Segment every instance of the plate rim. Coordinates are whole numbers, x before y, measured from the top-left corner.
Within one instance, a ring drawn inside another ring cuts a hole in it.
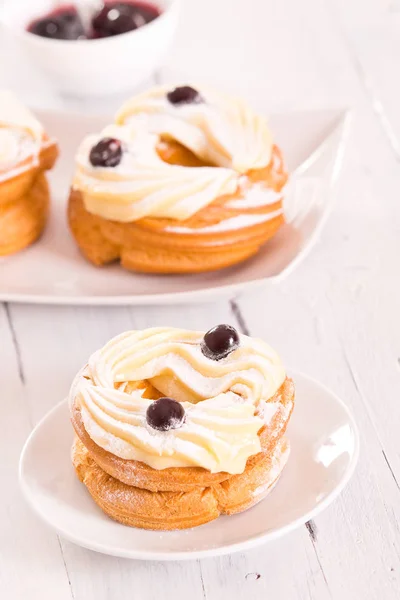
[[[313,377],[294,369],[287,369],[288,373],[295,378],[301,378],[327,393],[344,411],[351,425],[354,435],[354,451],[348,466],[339,484],[320,502],[312,509],[303,515],[276,530],[262,533],[244,541],[234,543],[220,547],[201,550],[161,552],[122,549],[117,547],[109,548],[101,543],[84,541],[48,520],[46,513],[39,508],[33,501],[23,475],[25,458],[31,442],[44,422],[68,402],[67,397],[59,402],[40,419],[29,435],[21,452],[18,467],[18,481],[23,497],[33,512],[44,524],[63,538],[81,547],[107,555],[136,560],[177,561],[192,560],[231,554],[241,551],[246,551],[262,544],[267,544],[288,534],[318,515],[337,499],[349,482],[354,472],[358,462],[360,451],[360,433],[355,419],[350,409],[345,403],[335,392]]]
[[[309,254],[317,242],[332,209],[334,202],[334,188],[343,165],[344,154],[347,144],[353,114],[351,106],[342,105],[334,107],[330,106],[314,109],[292,109],[285,111],[271,111],[270,116],[282,117],[286,115],[302,114],[335,113],[338,121],[332,132],[313,153],[307,159],[307,163],[314,159],[331,135],[338,127],[342,128],[339,146],[336,154],[326,211],[323,217],[313,232],[306,246],[302,248],[295,258],[279,274],[266,277],[261,277],[247,281],[243,281],[208,287],[206,283],[201,289],[162,293],[135,295],[98,295],[94,296],[82,295],[70,296],[14,292],[0,292],[0,302],[24,303],[38,305],[79,306],[128,306],[186,304],[201,301],[211,301],[217,298],[225,297],[232,298],[242,292],[259,287],[274,285],[287,277]],[[91,121],[105,120],[111,117],[100,114],[87,114],[74,111],[46,109],[33,109],[42,119],[48,115],[61,120],[67,114],[68,118]]]

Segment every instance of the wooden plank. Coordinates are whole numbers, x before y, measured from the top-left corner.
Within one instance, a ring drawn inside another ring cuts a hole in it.
[[[357,67],[360,79],[370,99],[377,117],[386,136],[387,140],[398,160],[400,160],[400,116],[398,108],[400,100],[400,91],[397,74],[400,55],[400,2],[396,0],[371,0],[364,2],[357,0],[349,3],[344,0],[331,0],[332,8],[332,17],[342,29],[345,38],[350,52]]]
[[[45,528],[33,515],[21,496],[18,483],[18,463],[20,452],[32,425],[32,417],[27,403],[25,383],[18,360],[15,334],[9,316],[9,307],[0,304],[0,370],[1,386],[0,419],[0,454],[2,458],[0,462],[1,495],[0,508],[1,512],[0,527],[0,588],[2,597],[18,600],[29,598],[36,600],[51,597],[57,589],[57,600],[71,600],[71,592],[62,554],[57,536]]]
[[[314,547],[305,528],[301,528],[282,539],[242,554],[201,561],[201,565],[205,592],[207,600],[219,600],[223,598],[235,598],[235,600],[246,600],[250,597],[258,599],[281,598],[285,600],[327,600],[331,598],[331,593]]]

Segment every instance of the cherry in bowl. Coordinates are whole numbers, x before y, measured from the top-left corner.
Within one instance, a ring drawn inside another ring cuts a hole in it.
[[[86,32],[84,26],[76,7],[72,5],[62,6],[32,21],[27,28],[28,32],[48,39],[73,41],[78,40],[87,40],[110,37],[133,31],[156,19],[161,13],[160,9],[154,5],[142,2],[132,1],[119,2],[115,1],[104,2],[103,7],[93,15],[89,28]]]

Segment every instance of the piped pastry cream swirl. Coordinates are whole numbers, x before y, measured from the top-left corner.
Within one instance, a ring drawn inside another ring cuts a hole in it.
[[[44,133],[42,125],[39,122],[19,101],[11,92],[0,92],[0,182],[13,177],[18,173],[28,169],[38,163],[38,156],[41,148],[44,142]]]
[[[142,461],[157,470],[171,467],[200,466],[212,472],[242,473],[248,458],[261,450],[258,434],[263,425],[268,424],[276,412],[279,403],[269,401],[285,380],[285,371],[276,353],[264,342],[241,335],[238,347],[220,361],[209,358],[202,352],[203,332],[192,331],[170,328],[153,328],[148,330],[127,332],[113,339],[91,357],[87,366],[78,376],[71,390],[70,401],[79,408],[85,429],[94,442],[105,450],[123,459]],[[166,431],[158,431],[152,428],[146,419],[147,408],[160,396],[170,396],[181,403],[185,411],[185,420],[180,427]]]
[[[93,214],[124,223],[136,221],[147,216],[185,220],[213,201],[218,196],[234,192],[237,187],[237,176],[233,170],[225,168],[203,167],[190,167],[168,164],[161,159],[157,152],[158,136],[133,125],[107,126],[100,134],[86,137],[79,148],[77,156],[77,169],[72,187],[82,192],[86,209]],[[110,137],[120,140],[124,143],[124,151],[121,162],[114,168],[93,167],[89,162],[90,149],[102,139]]]
[[[143,123],[147,130],[165,138],[176,140],[205,162],[231,169],[240,174],[253,169],[265,168],[271,161],[272,137],[265,117],[257,114],[241,99],[208,89],[201,88],[199,92],[199,101],[175,105],[168,100],[169,87],[160,86],[137,96],[128,101],[117,114],[116,120],[118,124],[130,124],[139,128]]]
[[[272,138],[265,118],[255,113],[242,101],[210,90],[199,90],[199,102],[175,104],[168,99],[168,87],[159,87],[134,98],[125,104],[117,115],[115,124],[106,128],[99,134],[85,137],[77,153],[77,168],[72,188],[81,191],[87,211],[103,218],[120,222],[133,222],[146,217],[165,218],[183,221],[191,217],[219,197],[233,194],[241,187],[241,177],[248,172],[266,167],[271,162]],[[113,168],[93,166],[90,161],[90,149],[105,136],[123,141],[124,151],[120,163]],[[178,142],[203,162],[201,166],[185,166],[165,163],[156,150],[162,140]]]

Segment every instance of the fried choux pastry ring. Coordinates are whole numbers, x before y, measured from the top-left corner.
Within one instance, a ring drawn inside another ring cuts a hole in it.
[[[289,445],[284,435],[294,404],[294,385],[288,378],[275,352],[263,342],[241,335],[233,327],[222,325],[206,333],[169,328],[159,328],[127,332],[112,340],[90,358],[87,366],[77,375],[70,394],[71,419],[76,436],[72,451],[72,460],[79,478],[86,486],[93,499],[110,517],[125,524],[152,529],[171,529],[192,527],[216,518],[220,514],[232,514],[248,508],[264,498],[279,478],[289,454]]]
[[[45,172],[54,165],[58,152],[56,142],[48,138],[38,120],[9,92],[0,92],[0,257],[14,253],[33,243],[41,234],[45,226],[49,210],[50,195]]]
[[[265,118],[255,113],[243,101],[209,90],[184,86],[179,88],[158,87],[127,102],[117,114],[115,123],[98,134],[86,137],[77,153],[77,166],[69,201],[69,221],[72,232],[81,250],[90,261],[98,266],[118,259],[125,268],[139,271],[161,273],[188,273],[212,270],[232,265],[253,255],[283,225],[282,190],[288,178],[280,150],[273,141]]]

